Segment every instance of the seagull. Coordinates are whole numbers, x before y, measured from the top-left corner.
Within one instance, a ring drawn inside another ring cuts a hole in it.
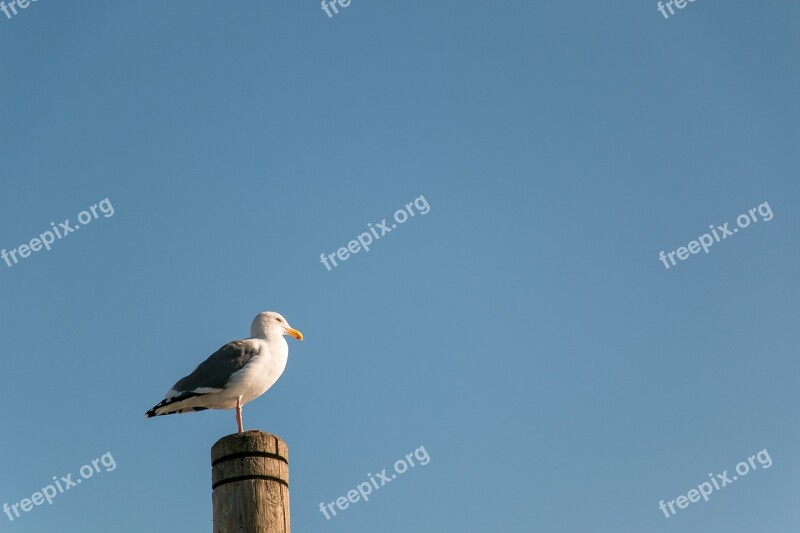
[[[196,367],[192,373],[178,381],[166,394],[164,399],[145,414],[146,418],[162,415],[200,411],[208,409],[236,409],[236,419],[239,433],[243,433],[242,408],[245,404],[262,395],[277,381],[284,371],[288,357],[288,345],[283,336],[288,335],[302,341],[303,337],[301,332],[289,326],[285,318],[278,313],[270,311],[258,314],[251,324],[251,337],[227,343]]]

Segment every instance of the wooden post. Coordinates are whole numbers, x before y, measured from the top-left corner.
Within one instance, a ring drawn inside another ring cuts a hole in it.
[[[288,486],[288,449],[284,441],[277,437],[260,431],[248,431],[241,434],[234,434],[221,438],[212,448],[212,489],[214,533],[290,533],[289,491]]]

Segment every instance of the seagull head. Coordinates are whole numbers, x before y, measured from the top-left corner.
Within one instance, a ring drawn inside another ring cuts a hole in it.
[[[283,316],[276,312],[270,311],[258,314],[253,321],[251,328],[251,336],[256,337],[263,338],[284,336],[289,335],[299,340],[303,341],[303,336],[301,332],[291,327]]]

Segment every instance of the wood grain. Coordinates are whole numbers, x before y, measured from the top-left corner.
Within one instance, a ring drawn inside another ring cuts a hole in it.
[[[288,477],[288,447],[279,437],[259,431],[250,431],[240,434],[230,435],[219,440],[212,448],[212,489],[214,533],[290,533],[290,523]]]

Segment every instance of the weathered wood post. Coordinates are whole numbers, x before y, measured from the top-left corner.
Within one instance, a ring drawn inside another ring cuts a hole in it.
[[[288,486],[288,449],[284,441],[276,436],[256,430],[222,437],[212,448],[212,489],[214,533],[290,533],[289,491]]]

